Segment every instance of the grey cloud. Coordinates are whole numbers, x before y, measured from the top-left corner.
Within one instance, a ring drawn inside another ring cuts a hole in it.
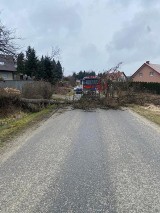
[[[76,5],[68,5],[70,6],[65,5],[64,1],[58,2],[60,1],[54,0],[54,2],[48,6],[48,5],[44,3],[44,1],[40,4],[38,4],[34,7],[30,13],[30,16],[29,20],[35,33],[35,37],[37,38],[34,42],[34,46],[38,49],[40,54],[45,54],[46,50],[51,51],[51,47],[54,46],[59,46],[62,51],[67,52],[67,49],[69,45],[73,45],[75,38],[77,38],[81,31],[82,25],[82,23],[80,15],[78,14]]]
[[[126,62],[125,70],[132,62],[136,64],[139,60],[154,58],[154,57],[158,58],[160,45],[159,38],[160,14],[159,16],[160,0],[73,0],[29,0],[25,1],[19,0],[1,0],[0,10],[4,11],[1,17],[4,24],[11,28],[17,28],[17,35],[23,38],[20,44],[25,50],[28,45],[33,46],[36,50],[38,55],[50,53],[51,51],[51,47],[58,45],[62,51],[62,66],[64,66],[67,73],[71,73],[73,71],[78,71],[82,69],[88,69],[101,70],[109,68],[120,61]],[[104,48],[107,43],[107,49]]]
[[[96,59],[96,57],[97,57],[99,53],[98,54],[98,50],[97,47],[93,44],[91,43],[87,45],[81,49],[80,56],[85,59],[87,60],[91,58],[92,59]]]
[[[79,55],[80,55],[81,61],[83,64],[83,66],[89,69],[94,69],[95,66],[96,68],[96,63],[98,60],[99,56],[99,52],[97,48],[94,44],[90,43],[88,44],[82,48]]]
[[[90,70],[103,70],[106,65],[105,61],[106,53],[104,52],[96,45],[92,43],[89,43],[87,44],[81,48],[79,55],[79,59],[83,68],[83,69]]]
[[[18,29],[18,32],[23,39],[27,46],[30,45],[34,46],[39,54],[45,54],[51,51],[52,46],[58,45],[62,50],[66,48],[67,45],[73,45],[75,38],[77,38],[80,33],[82,27],[82,23],[81,18],[78,12],[80,8],[80,3],[67,4],[65,0],[56,0],[52,1],[48,0],[44,1],[40,0],[35,0],[33,1],[29,0],[25,3],[21,1],[17,0],[11,2],[6,6],[9,6],[5,8],[5,0],[2,0],[4,5],[4,11],[8,12],[8,10],[13,12],[10,12],[10,18],[9,22],[11,25],[16,24]],[[16,16],[14,18],[15,12]]]
[[[30,20],[35,28],[36,28],[43,32],[40,33],[42,33],[46,31],[49,31],[57,33],[62,29],[66,30],[69,32],[79,31],[79,30],[81,27],[81,20],[77,12],[75,7],[64,7],[63,4],[58,4],[57,0],[56,2],[55,0],[54,3],[48,7],[46,4],[38,5],[39,6],[32,11]]]
[[[116,6],[120,5],[124,7],[125,5],[125,7],[130,5],[132,4],[136,4],[143,7],[143,8],[146,7],[155,7],[160,4],[159,0],[137,0],[139,1],[131,0],[108,0],[108,3],[114,5],[114,6],[118,5]]]
[[[109,55],[109,61],[114,62],[117,60],[120,61],[124,61],[130,63],[146,59],[153,59],[159,54],[160,44],[159,36],[160,32],[160,28],[156,26],[160,26],[160,13],[155,9],[149,10],[151,11],[146,10],[138,14],[136,14],[134,19],[130,22],[125,24],[125,25],[121,30],[116,32],[113,37],[112,41],[108,44],[106,48]]]
[[[65,0],[55,0],[51,2],[50,0],[42,1],[44,0],[35,0],[33,1],[29,0],[24,3],[23,1],[15,0],[14,1],[8,0],[10,3],[7,4],[5,0],[2,0],[2,4],[1,6],[4,11],[9,12],[10,12],[9,17],[14,21],[10,20],[10,24],[17,23],[19,26],[19,28],[23,28],[25,34],[29,32],[33,38],[33,36],[37,36],[36,37],[53,34],[53,36],[59,36],[59,34],[66,36],[74,36],[81,30],[82,24],[81,18],[77,11],[79,10],[78,5],[80,8],[80,3],[68,4],[67,5]]]

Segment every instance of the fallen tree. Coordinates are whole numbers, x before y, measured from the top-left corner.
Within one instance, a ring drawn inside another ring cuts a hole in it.
[[[21,102],[24,103],[39,104],[70,104],[73,102],[69,101],[65,100],[65,101],[54,100],[42,99],[31,99],[21,98]]]
[[[32,112],[36,112],[39,111],[49,105],[69,105],[73,103],[70,101],[65,100],[63,101],[57,100],[41,99],[31,99],[21,98],[20,100],[21,104],[21,107],[24,109],[26,109]]]

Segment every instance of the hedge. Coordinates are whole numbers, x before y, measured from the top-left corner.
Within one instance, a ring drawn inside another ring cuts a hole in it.
[[[133,88],[133,91],[140,92],[148,92],[154,94],[160,94],[160,83],[144,82],[133,82],[129,81],[127,82],[116,82],[112,83],[117,87],[119,87],[123,90],[125,90],[123,91],[130,89],[128,88]]]
[[[146,82],[130,82],[130,84],[129,82],[130,86],[134,88],[135,90],[140,91],[150,92],[156,94],[160,94],[160,83]]]

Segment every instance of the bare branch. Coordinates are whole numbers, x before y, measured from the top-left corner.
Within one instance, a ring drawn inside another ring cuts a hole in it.
[[[59,60],[60,56],[60,52],[61,52],[60,48],[57,46],[53,47],[52,46],[51,59],[55,59]]]
[[[105,71],[105,73],[116,72],[117,72],[120,67],[123,63],[124,62],[119,62],[116,66],[109,69],[110,70]]]
[[[0,21],[0,54],[5,55],[10,55],[15,56],[16,54],[16,52],[19,48],[15,43],[14,41],[18,39],[19,39],[21,38],[16,38],[15,35],[15,31],[11,30],[8,30]]]

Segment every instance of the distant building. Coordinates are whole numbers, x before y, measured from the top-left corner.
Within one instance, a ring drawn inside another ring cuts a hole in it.
[[[127,77],[124,72],[118,71],[114,72],[112,72],[107,74],[107,78],[114,82],[123,82],[127,81]]]
[[[16,72],[16,68],[14,62],[13,57],[9,55],[2,55],[1,53],[0,58],[0,78],[4,80],[13,80],[14,78],[14,76]]]
[[[81,80],[76,80],[76,85],[80,85],[81,84]]]
[[[132,76],[132,81],[137,82],[156,82],[160,83],[160,65],[158,64],[152,64],[148,61],[146,61]]]

